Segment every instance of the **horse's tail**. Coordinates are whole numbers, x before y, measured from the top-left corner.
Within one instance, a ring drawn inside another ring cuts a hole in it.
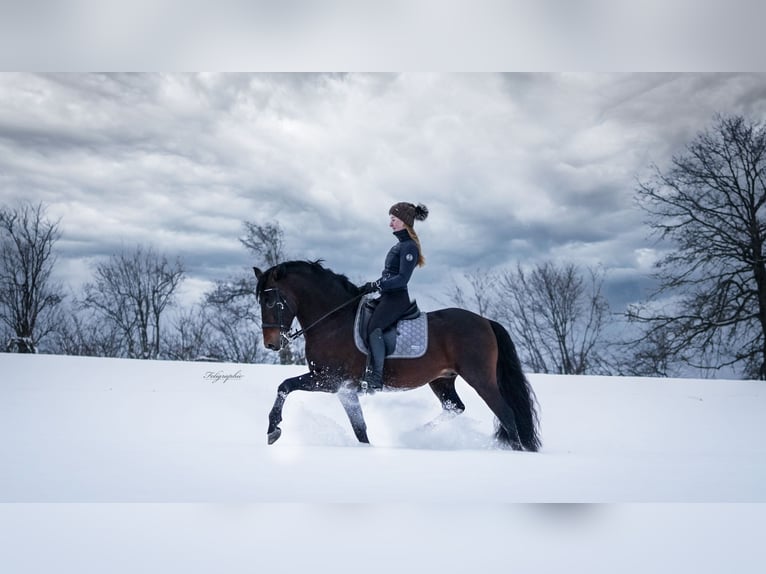
[[[538,430],[539,422],[536,410],[536,398],[529,382],[522,371],[521,364],[514,344],[507,330],[497,322],[489,320],[497,341],[498,349],[497,372],[497,381],[500,393],[514,414],[518,438],[511,434],[514,429],[508,430],[501,421],[495,435],[499,442],[512,445],[519,440],[524,449],[535,452],[539,450],[541,446]]]

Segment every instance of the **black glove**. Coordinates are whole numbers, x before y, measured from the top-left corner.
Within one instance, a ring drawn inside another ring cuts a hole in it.
[[[362,293],[364,294],[368,294],[376,292],[380,290],[380,288],[377,282],[366,282],[361,288]]]

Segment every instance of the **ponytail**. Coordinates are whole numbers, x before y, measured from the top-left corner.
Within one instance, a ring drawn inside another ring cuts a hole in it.
[[[420,240],[417,234],[412,226],[405,223],[404,222],[404,226],[408,232],[410,238],[414,241],[417,246],[418,250],[418,259],[417,266],[421,267],[425,265],[426,261],[422,254],[422,250]]]

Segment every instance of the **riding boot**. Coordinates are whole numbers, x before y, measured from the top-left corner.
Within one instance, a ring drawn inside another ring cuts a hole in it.
[[[383,385],[382,378],[385,355],[385,344],[382,332],[379,328],[372,331],[368,337],[369,359],[363,382],[363,387],[368,390],[377,390],[381,389]]]

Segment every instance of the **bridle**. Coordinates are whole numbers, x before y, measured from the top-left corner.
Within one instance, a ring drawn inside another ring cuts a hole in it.
[[[281,342],[288,342],[298,337],[294,334],[289,333],[292,322],[296,315],[285,296],[280,291],[277,287],[264,289],[262,296],[264,299],[264,307],[268,309],[272,309],[276,308],[276,322],[262,322],[262,328],[278,328],[280,332]],[[285,322],[285,308],[291,313],[292,317],[289,322]],[[276,296],[270,302],[269,292],[273,292]]]
[[[294,319],[296,314],[286,298],[277,287],[272,287],[263,290],[262,295],[264,298],[268,292],[274,292],[276,296],[272,303],[266,302],[269,299],[264,299],[264,306],[268,309],[272,309],[276,307],[276,323],[262,323],[262,328],[279,328],[280,332],[280,339],[281,343],[287,343],[298,338],[331,315],[363,297],[366,293],[361,293],[338,306],[322,316],[311,324],[304,328],[294,332],[290,332],[290,328],[292,324],[292,318],[288,324],[284,319],[284,313],[285,309],[289,310]]]

